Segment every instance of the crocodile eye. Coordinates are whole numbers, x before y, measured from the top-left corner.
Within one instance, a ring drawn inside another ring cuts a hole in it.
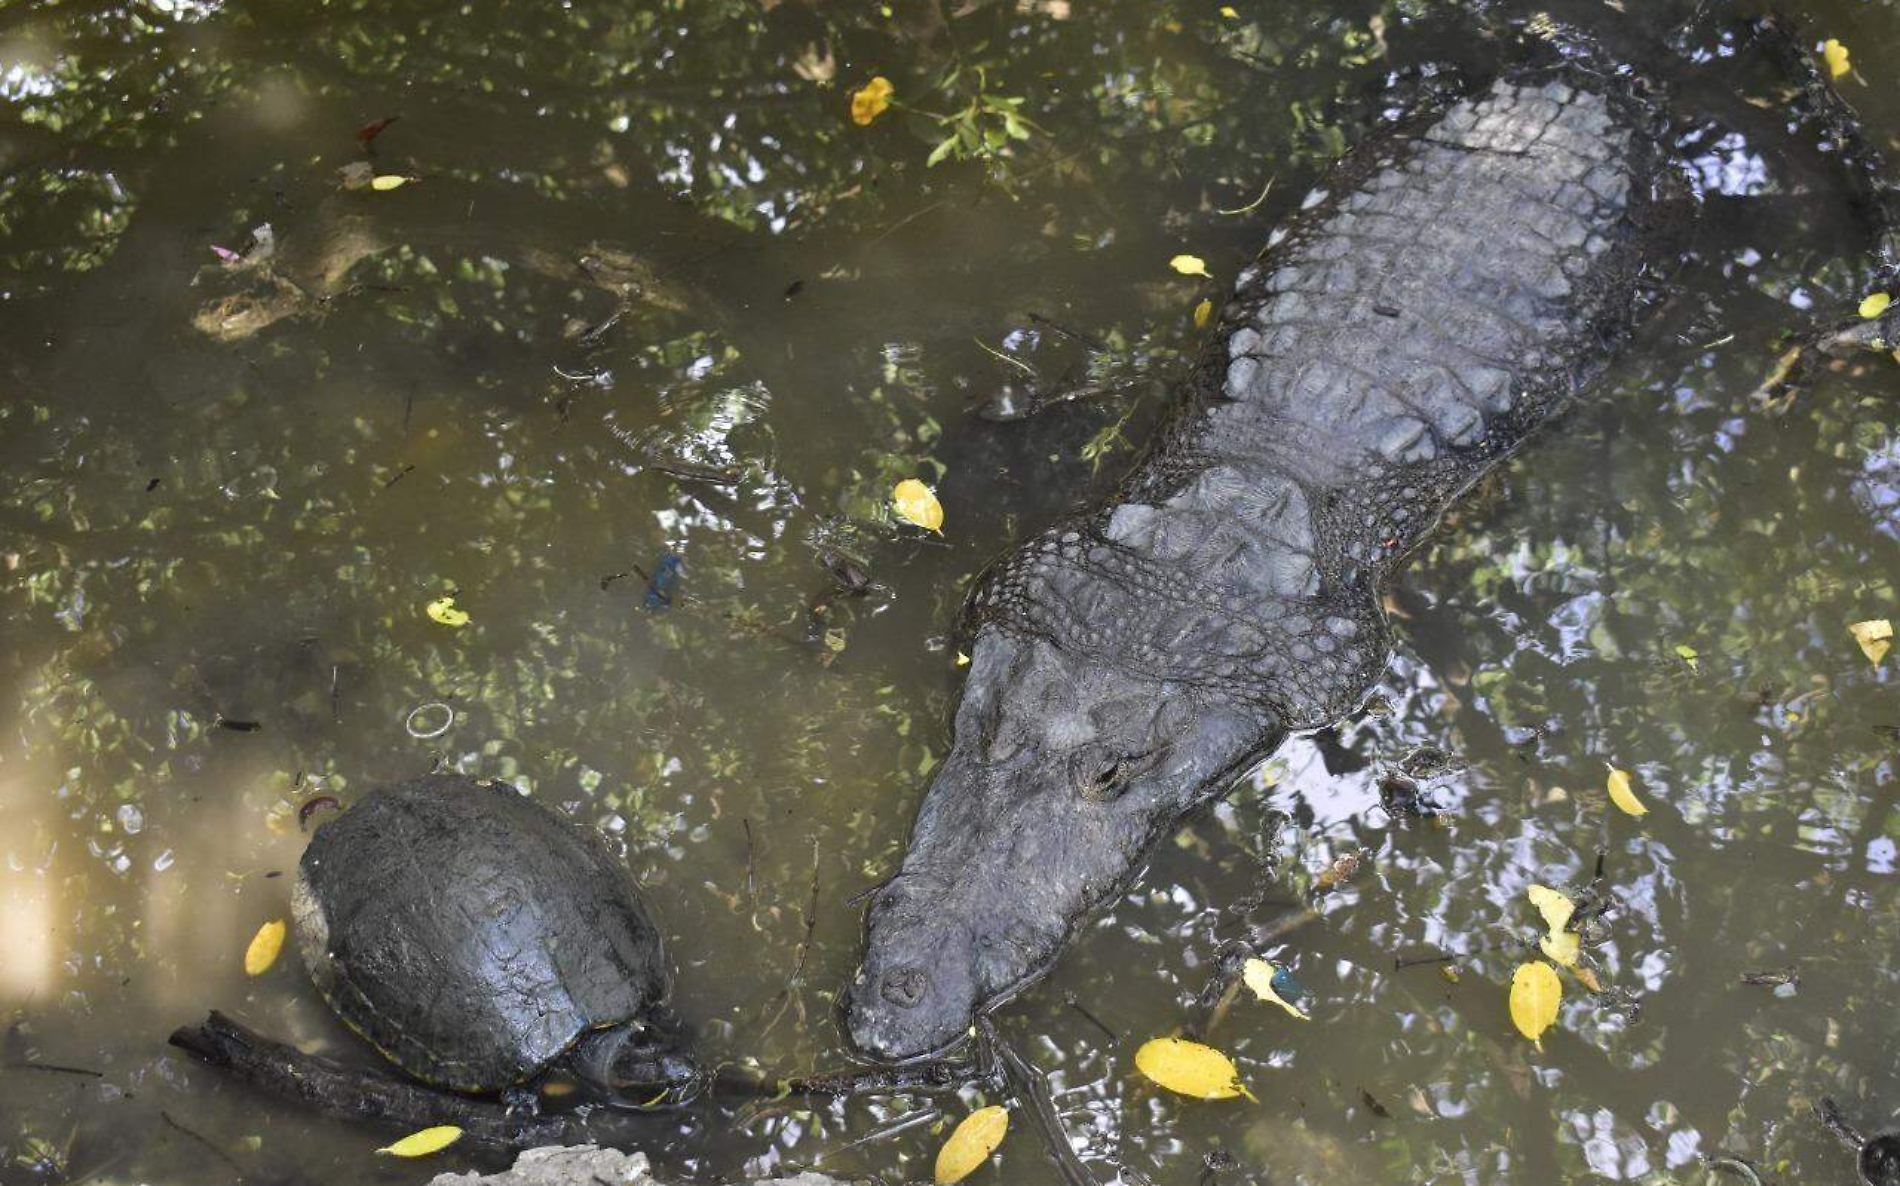
[[[1100,747],[1089,746],[1080,750],[1071,758],[1070,777],[1075,790],[1085,799],[1100,802],[1111,800],[1127,785],[1134,763],[1120,758]]]

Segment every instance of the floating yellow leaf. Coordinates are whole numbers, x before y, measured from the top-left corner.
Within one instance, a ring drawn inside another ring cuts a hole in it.
[[[244,955],[244,968],[247,975],[255,977],[261,975],[271,967],[278,957],[286,938],[287,926],[283,919],[268,921],[260,927],[251,940]]]
[[[1004,1106],[992,1105],[973,1111],[960,1122],[940,1149],[935,1162],[934,1179],[936,1186],[947,1186],[960,1181],[982,1166],[1003,1141],[1008,1127],[1008,1111]]]
[[[1198,329],[1205,328],[1211,320],[1213,312],[1213,302],[1211,298],[1200,301],[1193,310],[1193,324]]]
[[[1221,16],[1227,19],[1232,20],[1239,19],[1239,14],[1232,6],[1222,6],[1218,11]]]
[[[932,490],[919,479],[906,479],[895,486],[892,497],[896,511],[901,518],[926,530],[940,533],[944,519],[943,508]]]
[[[1602,984],[1593,969],[1580,965],[1572,969],[1573,973],[1589,992],[1600,994],[1604,991]]]
[[[1557,964],[1566,968],[1576,969],[1581,952],[1581,940],[1578,934],[1571,932],[1560,932],[1554,931],[1540,939],[1540,949],[1545,956]]]
[[[1607,783],[1607,788],[1610,800],[1617,808],[1630,815],[1639,818],[1647,814],[1648,809],[1634,793],[1628,773],[1610,765]]]
[[[1575,967],[1580,954],[1580,937],[1565,930],[1575,911],[1575,903],[1563,893],[1535,883],[1527,889],[1527,895],[1532,905],[1539,910],[1545,922],[1548,934],[1540,940],[1540,948],[1547,957],[1564,967]]]
[[[962,651],[956,652],[955,665],[958,667],[968,666],[971,661],[969,656]]]
[[[1843,43],[1835,39],[1827,39],[1823,45],[1823,57],[1828,66],[1831,77],[1837,79],[1849,73],[1851,69],[1849,50]]]
[[[412,179],[406,176],[390,174],[392,175],[381,175],[374,177],[370,184],[374,191],[385,192],[399,188],[409,183]]]
[[[1255,1098],[1239,1080],[1237,1068],[1225,1054],[1199,1043],[1177,1038],[1157,1038],[1146,1042],[1135,1054],[1136,1067],[1146,1077],[1166,1089],[1195,1098],[1214,1100],[1243,1096],[1251,1100]]]
[[[1539,910],[1549,931],[1553,933],[1562,932],[1575,912],[1575,903],[1562,893],[1540,884],[1532,884],[1527,891],[1527,896],[1532,905]]]
[[[1561,984],[1554,969],[1543,961],[1532,961],[1518,967],[1513,976],[1509,999],[1509,1007],[1512,1020],[1519,1032],[1529,1039],[1540,1044],[1541,1034],[1555,1022],[1561,1001]]]
[[[428,603],[425,607],[425,613],[433,621],[452,628],[459,628],[468,624],[471,619],[468,613],[456,607],[454,596],[444,596]]]
[[[1254,993],[1258,999],[1278,1005],[1288,1013],[1301,1020],[1310,1020],[1309,1016],[1297,1006],[1281,997],[1272,984],[1278,969],[1268,961],[1256,957],[1247,959],[1243,965],[1243,981]]]
[[[426,1156],[441,1151],[456,1142],[462,1136],[462,1129],[452,1124],[427,1128],[411,1134],[385,1147],[378,1149],[378,1153],[407,1158]]]
[[[1879,665],[1891,648],[1894,631],[1890,619],[1877,619],[1854,623],[1849,626],[1850,633],[1871,663]]]
[[[1676,655],[1684,661],[1692,672],[1699,672],[1699,654],[1695,648],[1686,644],[1677,644],[1674,648]]]
[[[1185,275],[1199,276],[1211,279],[1211,274],[1207,269],[1205,262],[1199,257],[1187,254],[1182,254],[1171,257],[1170,266],[1175,272]]]
[[[1883,291],[1871,294],[1862,300],[1859,306],[1859,315],[1864,319],[1872,319],[1880,317],[1891,306],[1893,298],[1889,293]]]
[[[893,83],[881,76],[877,76],[851,94],[850,111],[852,121],[859,126],[868,126],[889,108],[894,90]]]

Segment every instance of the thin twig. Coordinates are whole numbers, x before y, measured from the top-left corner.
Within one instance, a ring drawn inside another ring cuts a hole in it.
[[[165,1124],[201,1145],[231,1169],[239,1182],[243,1182],[243,1169],[238,1163],[208,1138],[175,1120],[168,1112],[161,1110],[160,1115]]]
[[[802,985],[817,922],[820,885],[820,853],[818,845],[814,842],[812,871],[807,904],[802,909],[804,932],[799,945],[794,965],[785,985],[775,999],[777,1011],[762,1033],[769,1034],[782,1018],[793,1002],[797,1001],[800,1023],[804,1021],[803,999],[795,992]]]
[[[937,1107],[927,1107],[911,1112],[888,1124],[874,1129],[865,1136],[837,1148],[823,1151],[814,1158],[814,1163],[822,1163],[827,1157],[854,1149],[878,1141],[888,1139],[906,1131],[940,1119],[944,1114]]]
[[[24,1069],[97,1078],[103,1078],[103,1072],[86,1068],[57,1064],[19,1060],[21,1061],[9,1061],[4,1064],[8,1069]]]
[[[1012,1083],[1025,1104],[1028,1113],[1067,1186],[1099,1186],[1098,1182],[1077,1157],[1067,1138],[1049,1090],[1046,1077],[1003,1040],[988,1017],[979,1017],[978,1025],[985,1042],[999,1059],[1008,1081]]]

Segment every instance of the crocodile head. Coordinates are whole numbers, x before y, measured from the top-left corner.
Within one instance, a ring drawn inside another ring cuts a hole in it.
[[[902,870],[873,897],[867,916],[866,956],[848,995],[848,1026],[855,1045],[879,1059],[905,1060],[938,1053],[964,1037],[977,1013],[1036,978],[1050,963],[1075,925],[1125,886],[1147,849],[1188,810],[1221,791],[1252,757],[1278,740],[1278,731],[1263,728],[1258,711],[1219,703],[1183,685],[1126,673],[1038,640],[986,628],[977,637],[951,750],[928,790]]]

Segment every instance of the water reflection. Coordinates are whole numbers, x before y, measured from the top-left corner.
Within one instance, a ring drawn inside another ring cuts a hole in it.
[[[238,966],[247,936],[285,908],[301,803],[441,766],[514,781],[606,834],[660,902],[688,1014],[712,1054],[797,1069],[841,1057],[832,1009],[858,944],[856,895],[888,873],[946,730],[958,673],[943,634],[967,578],[998,546],[1117,474],[1160,405],[1133,377],[1178,377],[1203,289],[1163,267],[1183,247],[1231,276],[1334,153],[1393,105],[1381,84],[1478,50],[1392,9],[1185,13],[1133,3],[837,11],[808,5],[566,5],[532,27],[430,3],[297,7],[95,3],[0,17],[0,377],[0,672],[10,693],[0,766],[0,1012],[8,1058],[99,1072],[0,1072],[0,1179],[53,1182],[107,1165],[126,1180],[203,1181],[208,1155],[167,1114],[252,1173],[302,1180],[415,1181],[364,1133],[258,1099],[164,1052],[162,1035],[213,1005],[314,1049],[358,1054],[291,961],[253,981]],[[1097,1172],[1133,1182],[1660,1180],[1723,1148],[1819,1182],[1844,1169],[1803,1117],[1819,1092],[1894,1106],[1891,676],[1855,651],[1844,624],[1890,612],[1899,571],[1887,485],[1890,369],[1828,375],[1779,412],[1752,400],[1781,332],[1856,292],[1859,237],[1825,202],[1830,168],[1752,74],[1728,80],[1729,46],[1685,95],[1726,88],[1749,99],[1690,136],[1690,165],[1716,202],[1677,300],[1605,387],[1458,514],[1390,603],[1404,646],[1374,713],[1295,745],[1176,839],[1049,979],[1004,1013],[1004,1028],[1049,1074],[1072,1141]],[[835,1173],[917,1177],[968,1098],[771,1106],[690,1116],[654,1145],[660,1161],[709,1173],[814,1163]],[[1215,1029],[1263,1101],[1208,1106],[1160,1094],[1131,1069],[1140,1040],[1198,1020],[1221,953],[1239,941],[1292,968],[1314,998],[1309,1024],[1247,1003]],[[1525,888],[1590,884],[1600,857],[1611,908],[1588,958],[1606,994],[1575,985],[1541,1055],[1511,1030],[1502,989],[1536,927]],[[955,108],[980,84],[1031,99],[1044,132],[1003,157],[926,169],[933,120],[849,125],[842,93],[875,68],[918,107]],[[939,485],[950,519],[942,541],[906,532],[884,510],[891,483],[919,475]],[[1391,812],[1380,784],[1423,744],[1463,762],[1425,781],[1436,815]],[[1816,7],[1876,79],[1900,16]],[[637,576],[670,550],[687,557],[679,599],[655,613]],[[1035,417],[999,424],[978,414],[1005,382],[1056,400]],[[1602,764],[1631,769],[1652,813],[1639,824],[1607,807]],[[1046,1181],[1042,1156],[1020,1128],[1001,1159],[1003,1181]],[[350,164],[417,179],[389,192],[344,188]],[[1791,996],[1740,984],[1742,971],[1798,966]],[[472,622],[443,628],[422,607],[452,590]],[[840,553],[873,585],[863,599],[835,592]],[[1864,87],[1870,121],[1895,126],[1892,95]],[[427,703],[453,714],[442,732],[407,727]]]

